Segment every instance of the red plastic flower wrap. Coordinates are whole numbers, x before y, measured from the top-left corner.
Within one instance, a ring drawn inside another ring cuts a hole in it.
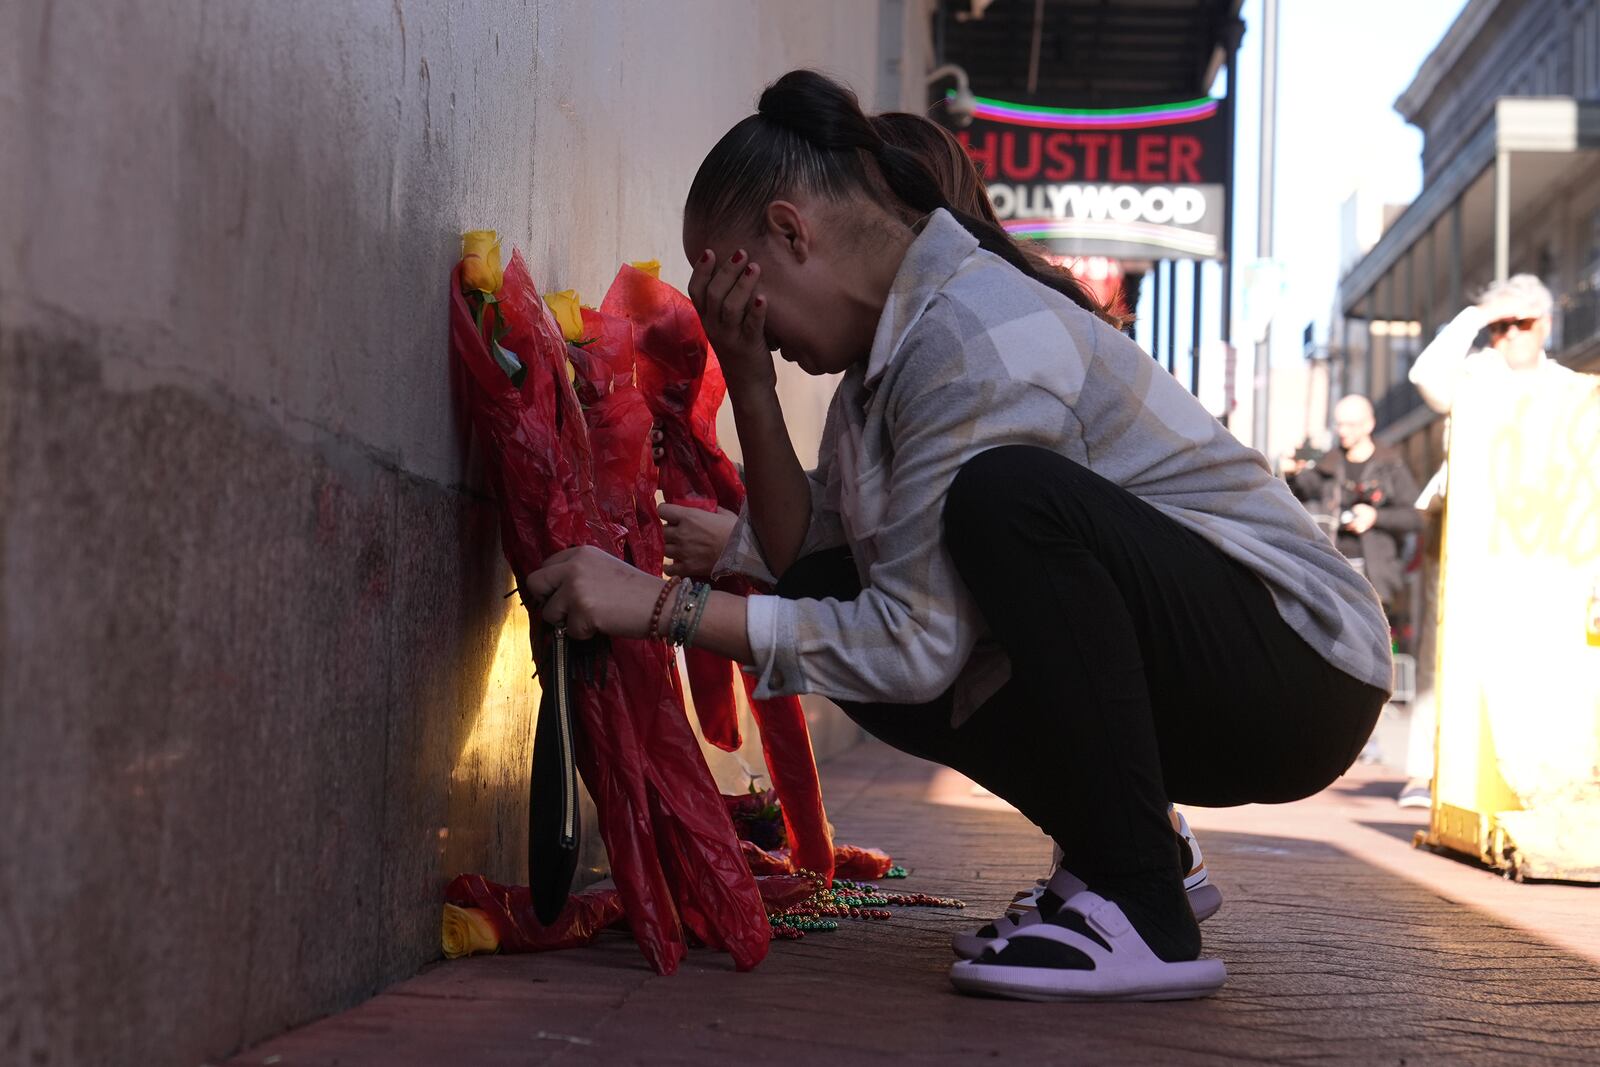
[[[541,924],[535,915],[528,887],[500,885],[479,875],[459,875],[445,889],[445,955],[452,957],[486,951],[517,953],[545,951],[575,947],[590,943],[601,931],[624,917],[620,894],[615,889],[591,889],[570,897],[559,918],[549,925]],[[468,923],[469,937],[452,940],[452,918]],[[471,909],[477,914],[457,917],[448,908]],[[490,930],[481,929],[485,922]]]
[[[881,850],[850,845],[840,845],[835,848],[835,870],[838,877],[864,881],[874,881],[888,875],[893,865],[891,857]]]
[[[632,321],[638,383],[662,434],[661,490],[670,503],[712,510],[719,506],[738,512],[744,503],[744,488],[734,465],[716,442],[715,416],[726,390],[722,375],[692,305],[684,295],[646,273],[625,266],[613,282],[600,310]],[[780,798],[794,862],[831,880],[834,863],[832,841],[805,716],[798,697],[751,700],[773,786]],[[739,673],[749,694],[755,682],[724,658],[692,648],[685,655],[692,698],[706,738],[726,750],[738,748],[739,734],[731,677]],[[755,586],[739,577],[718,580],[718,589],[748,596]]]
[[[571,675],[552,659],[549,633],[536,617],[534,645],[546,689],[565,680],[574,706],[576,763],[595,801],[603,840],[630,928],[648,961],[659,973],[673,973],[685,952],[683,925],[707,943],[728,950],[741,970],[763,959],[770,937],[758,892],[743,860],[725,812],[675,694],[664,652],[656,641],[586,642],[588,670]],[[490,457],[492,484],[501,508],[503,548],[517,575],[526,575],[557,551],[587,543],[617,554],[640,532],[625,521],[609,522],[595,490],[596,473],[611,490],[612,454],[591,449],[589,427],[572,385],[565,340],[516,253],[494,289],[466,278],[470,256],[452,278],[451,350],[465,370],[465,400]],[[463,287],[474,288],[492,300],[464,295]]]
[[[753,966],[764,954],[771,936],[724,804],[688,724],[671,651],[660,641],[612,641],[614,664],[649,760],[651,809],[664,846],[659,850],[684,925],[703,943],[729,951],[741,966]],[[653,574],[661,574],[664,535],[654,502],[658,476],[648,443],[652,416],[635,381],[633,334],[628,320],[583,307],[581,336],[569,350],[593,452],[597,502],[603,519],[622,529],[623,558]]]

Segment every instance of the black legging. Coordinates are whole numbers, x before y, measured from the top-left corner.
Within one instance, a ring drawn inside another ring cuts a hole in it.
[[[927,705],[842,703],[845,713],[871,733],[899,749],[957,769],[1010,803],[1057,841],[1067,868],[1096,888],[1155,878],[1170,883],[1179,866],[1167,801],[1212,806],[1295,800],[1321,790],[1352,764],[1373,728],[1386,695],[1327,664],[1280,617],[1265,586],[1246,568],[1136,496],[1063,456],[1036,447],[1007,446],[984,452],[965,464],[952,484],[943,513],[947,549],[1013,668],[1009,683],[959,727],[951,727],[949,693]],[[853,563],[841,549],[797,560],[777,584],[780,597],[852,599],[860,589]]]

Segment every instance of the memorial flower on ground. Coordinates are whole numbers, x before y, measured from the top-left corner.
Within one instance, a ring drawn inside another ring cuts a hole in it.
[[[496,952],[499,948],[499,936],[494,926],[485,913],[477,908],[466,908],[447,903],[442,906],[442,950],[445,957],[451,959],[474,954]]]

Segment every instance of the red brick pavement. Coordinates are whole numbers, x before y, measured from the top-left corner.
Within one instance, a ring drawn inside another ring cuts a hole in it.
[[[1479,869],[1410,849],[1410,834],[1425,816],[1394,807],[1398,777],[1362,768],[1318,797],[1291,806],[1189,812],[1227,903],[1205,927],[1207,951],[1228,961],[1230,983],[1210,1000],[1161,1004],[1043,1005],[973,999],[954,994],[947,981],[949,934],[984,920],[1048,865],[1048,847],[1038,833],[1004,805],[978,797],[956,776],[869,742],[827,764],[822,774],[842,839],[889,849],[914,872],[899,888],[964,897],[968,911],[899,910],[891,923],[848,923],[839,931],[781,944],[755,973],[740,975],[712,952],[695,952],[676,978],[655,978],[625,935],[610,935],[587,949],[538,956],[478,958],[434,965],[352,1010],[283,1035],[233,1060],[250,1065],[862,1063],[966,1064],[983,1062],[1235,1064],[1240,1062],[1385,1064],[1598,1063],[1600,1053],[1600,889],[1509,884]]]

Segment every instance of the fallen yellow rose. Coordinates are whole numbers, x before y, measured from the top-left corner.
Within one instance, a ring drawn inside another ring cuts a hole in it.
[[[442,926],[442,949],[445,957],[451,959],[478,953],[492,953],[499,950],[499,937],[488,917],[480,908],[464,908],[447,903],[443,905]]]
[[[465,287],[492,294],[499,290],[503,281],[503,272],[501,262],[501,245],[495,230],[472,230],[462,234],[462,280]]]
[[[651,260],[630,262],[630,266],[647,274],[659,280],[660,272],[660,262],[656,258]]]
[[[584,339],[584,329],[579,298],[575,289],[544,294],[544,300],[555,316],[564,338],[569,342],[577,342]]]

